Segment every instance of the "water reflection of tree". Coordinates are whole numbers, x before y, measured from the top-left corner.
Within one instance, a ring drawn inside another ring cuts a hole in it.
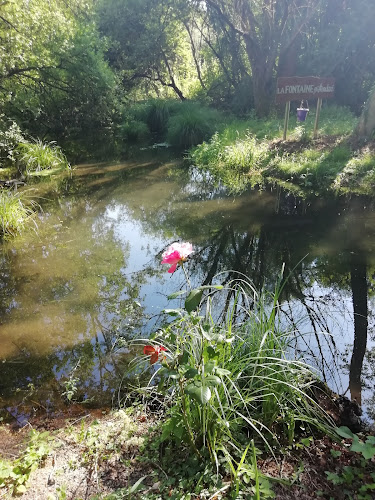
[[[354,321],[354,339],[353,350],[350,365],[350,381],[349,386],[352,398],[356,399],[360,405],[362,401],[362,384],[361,379],[363,363],[367,345],[368,312],[367,281],[367,269],[366,256],[361,252],[352,252],[350,262],[350,271],[353,307]]]
[[[118,192],[119,203],[126,206],[127,213],[140,222],[145,234],[160,235],[167,241],[176,237],[193,242],[196,252],[191,262],[192,280],[197,285],[221,281],[225,285],[242,273],[250,278],[257,289],[266,288],[273,291],[284,263],[287,279],[282,298],[284,313],[297,330],[313,332],[315,343],[311,346],[303,335],[295,347],[301,352],[320,353],[320,368],[328,375],[336,356],[336,345],[333,337],[321,334],[332,330],[331,315],[347,315],[345,298],[352,297],[355,311],[361,311],[357,319],[366,315],[364,305],[367,292],[365,276],[371,276],[374,265],[369,258],[372,248],[365,248],[355,206],[352,216],[348,215],[350,204],[334,200],[319,201],[311,206],[288,195],[278,194],[276,201],[272,193],[254,193],[233,199],[205,184],[203,188],[199,180],[181,189],[173,179],[165,177],[165,169],[145,165],[137,181],[130,184],[128,190]],[[90,245],[90,255],[82,255],[79,264],[71,268],[71,280],[54,280],[54,287],[46,283],[43,300],[66,300],[67,307],[85,319],[85,323],[92,340],[74,344],[73,358],[69,349],[62,345],[57,357],[48,361],[46,380],[51,380],[55,365],[60,372],[71,358],[71,368],[81,355],[98,364],[100,373],[90,382],[96,391],[104,391],[113,384],[112,374],[116,377],[116,367],[112,367],[113,344],[119,331],[131,332],[123,318],[136,318],[141,312],[136,303],[143,285],[155,270],[151,268],[131,277],[124,275],[126,250],[119,247],[108,230],[107,222],[96,226]],[[352,358],[351,381],[360,380],[365,323],[355,325],[355,344]],[[8,289],[28,288],[27,280],[12,282],[10,268],[16,266],[14,254],[3,267]],[[116,177],[111,178],[108,183],[98,175],[102,188],[94,200],[99,206],[109,190],[116,197]],[[82,199],[80,193],[74,201],[81,215],[93,202],[81,203]],[[73,225],[76,214],[68,209],[63,218]],[[368,257],[364,267],[355,263],[355,255]],[[233,300],[234,290],[229,290],[226,302],[227,308]],[[45,252],[56,252],[52,237],[50,245],[46,247]],[[91,261],[99,277],[88,269],[86,260]],[[82,378],[90,379],[90,373],[82,373]],[[81,292],[74,297],[78,282]],[[26,372],[19,375],[27,383]],[[9,301],[3,311],[12,309]],[[303,326],[297,313],[306,320]],[[72,252],[81,251],[78,245]],[[85,302],[82,298],[86,295],[90,299]],[[218,278],[217,274],[230,270]],[[106,240],[113,243],[108,248]]]
[[[30,412],[30,400],[36,406],[47,406],[49,401],[61,401],[65,381],[71,376],[77,379],[74,399],[91,401],[97,404],[110,404],[113,389],[117,386],[130,357],[126,352],[116,353],[119,337],[127,338],[140,330],[144,321],[144,313],[140,297],[142,285],[147,281],[147,273],[124,274],[130,249],[114,236],[112,224],[82,197],[78,203],[64,205],[64,226],[59,221],[61,214],[46,216],[52,218],[43,227],[37,237],[26,236],[27,245],[20,239],[13,243],[10,251],[3,253],[3,284],[0,294],[12,299],[2,301],[0,333],[9,346],[13,345],[1,362],[0,393],[2,407],[11,407],[15,414],[19,411],[27,395],[28,403],[26,412]]]
[[[336,341],[341,339],[333,335],[335,316],[350,316],[354,324],[354,343],[349,372],[351,395],[360,400],[360,381],[367,340],[367,276],[369,272],[366,258],[369,248],[363,249],[363,236],[367,231],[359,222],[365,215],[359,206],[343,203],[336,205],[331,202],[317,210],[309,211],[304,205],[302,210],[294,210],[288,197],[285,211],[281,200],[278,214],[265,214],[264,219],[250,230],[244,230],[238,220],[211,229],[212,236],[204,241],[200,226],[207,230],[207,224],[194,221],[194,230],[189,229],[186,219],[179,228],[186,239],[200,241],[195,270],[197,281],[206,285],[212,283],[218,273],[228,269],[233,270],[220,279],[224,286],[239,273],[249,276],[258,290],[264,286],[273,289],[282,265],[285,264],[285,274],[288,278],[283,295],[283,311],[295,328],[300,330],[300,316],[306,317],[302,332],[311,331],[315,339],[312,347],[306,342],[304,348],[305,334],[299,338],[298,350],[310,351],[311,356],[320,357],[319,368],[328,379],[337,369],[338,351]],[[347,309],[347,300],[341,297],[348,297],[351,293],[353,311]],[[296,319],[296,304],[300,304],[299,317]],[[341,225],[339,217],[341,213],[346,214]],[[327,248],[326,239],[331,238],[331,247]],[[320,250],[319,241],[328,251]]]

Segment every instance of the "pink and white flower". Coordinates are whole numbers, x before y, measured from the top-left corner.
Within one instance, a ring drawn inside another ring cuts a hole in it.
[[[163,259],[161,263],[164,264],[172,264],[167,273],[174,273],[177,267],[177,265],[182,263],[188,259],[189,255],[193,252],[193,248],[191,243],[186,242],[184,243],[174,243],[168,247],[162,255]]]

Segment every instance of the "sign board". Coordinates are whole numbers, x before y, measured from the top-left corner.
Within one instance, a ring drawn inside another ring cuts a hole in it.
[[[335,78],[305,77],[281,77],[277,79],[276,103],[284,103],[295,100],[331,98],[334,96],[335,84]]]

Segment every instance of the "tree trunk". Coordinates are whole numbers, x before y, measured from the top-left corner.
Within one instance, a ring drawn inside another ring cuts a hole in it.
[[[261,50],[250,38],[246,37],[245,39],[247,56],[249,60],[252,70],[253,91],[255,110],[258,117],[264,117],[268,116],[271,110],[274,98],[274,90],[273,71],[276,61],[276,54],[274,55],[270,49],[266,52]]]
[[[280,54],[278,65],[278,77],[289,77],[296,76],[298,56],[299,56],[301,49],[301,35],[298,35],[286,50]]]
[[[362,137],[371,137],[375,130],[375,87],[373,87],[372,91],[368,100],[365,106],[361,116],[357,127],[355,133]]]

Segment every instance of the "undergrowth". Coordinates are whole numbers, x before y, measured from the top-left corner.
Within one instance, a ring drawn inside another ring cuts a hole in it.
[[[313,120],[297,126],[289,134],[288,140],[284,142],[275,139],[282,137],[281,122],[274,119],[260,120],[253,118],[243,122],[235,121],[213,136],[210,141],[205,142],[190,150],[190,161],[196,166],[204,170],[208,170],[215,180],[224,184],[233,192],[240,192],[250,186],[263,186],[269,183],[278,184],[296,191],[303,196],[331,191],[342,193],[351,191],[369,195],[375,186],[374,155],[368,152],[353,151],[348,138],[355,125],[356,121],[352,114],[344,108],[332,106],[322,110],[319,133],[322,138],[321,143],[312,140]]]
[[[156,99],[152,99],[135,105],[129,109],[120,128],[124,139],[131,143],[142,143],[152,140],[167,141],[169,145],[183,150],[210,138],[222,125],[224,119],[221,113],[198,102]]]
[[[144,353],[152,356],[137,360],[138,365],[151,362],[151,374],[149,386],[142,393],[159,394],[164,398],[166,415],[158,442],[160,446],[177,450],[186,449],[199,462],[211,464],[218,477],[231,477],[230,488],[238,495],[240,482],[242,491],[259,492],[260,484],[269,490],[268,479],[257,471],[256,456],[263,453],[274,455],[274,450],[282,444],[289,444],[307,431],[311,436],[314,432],[333,433],[331,421],[311,395],[317,374],[301,360],[291,358],[288,346],[295,333],[281,327],[279,315],[279,299],[282,288],[281,282],[273,294],[256,291],[248,280],[241,277],[224,288],[218,285],[200,287],[187,291],[184,307],[165,311],[174,320],[152,336],[150,345],[144,345]],[[212,303],[218,294],[225,294],[223,319],[214,318]]]
[[[20,457],[14,460],[7,460],[0,458],[0,491],[7,491],[15,495],[24,494],[27,490],[27,483],[31,473],[39,467],[52,449],[52,437],[48,431],[40,432],[32,430],[29,435],[26,447]]]

